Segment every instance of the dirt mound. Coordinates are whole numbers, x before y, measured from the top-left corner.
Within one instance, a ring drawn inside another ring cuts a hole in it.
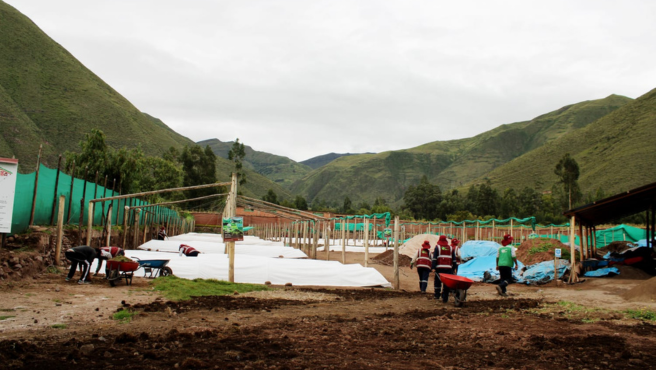
[[[394,260],[394,250],[388,250],[371,259],[376,263],[388,266],[393,266]],[[399,253],[399,267],[409,267],[412,259],[405,255]]]
[[[619,278],[626,279],[630,279],[643,280],[650,279],[652,276],[644,271],[635,267],[629,266],[619,265],[615,265],[618,269],[620,271]]]
[[[627,241],[614,241],[607,245],[607,246],[600,248],[597,249],[599,254],[600,253],[603,257],[607,252],[616,253],[620,253],[636,246],[632,243]]]
[[[429,242],[431,246],[431,250],[435,247],[439,239],[439,235],[429,234],[421,234],[415,236],[409,240],[399,247],[399,254],[408,256],[412,259],[417,253],[417,252],[421,247],[425,240]],[[447,240],[450,242],[450,239]]]
[[[625,299],[630,301],[634,301],[651,302],[656,300],[656,277],[653,277],[643,282],[637,286],[620,295]]]
[[[527,266],[545,261],[554,261],[555,248],[560,248],[563,254],[561,258],[567,259],[566,255],[569,256],[569,247],[566,245],[555,239],[531,239],[521,243],[516,252],[517,258],[522,263]]]

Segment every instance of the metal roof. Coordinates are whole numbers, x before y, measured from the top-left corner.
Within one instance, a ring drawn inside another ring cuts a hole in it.
[[[656,202],[656,183],[652,183],[641,187],[617,194],[613,196],[573,209],[564,212],[563,214],[568,217],[575,216],[583,225],[592,226],[611,222],[621,217],[627,216],[649,210]]]

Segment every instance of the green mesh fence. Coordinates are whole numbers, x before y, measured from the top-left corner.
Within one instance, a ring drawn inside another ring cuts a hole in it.
[[[63,194],[66,198],[64,213],[64,224],[78,224],[80,220],[81,201],[84,196],[84,204],[83,225],[87,225],[88,217],[88,202],[92,199],[96,199],[118,195],[118,193],[99,185],[79,179],[74,179],[72,196],[71,200],[71,176],[60,171],[57,190],[57,195],[54,195],[57,169],[51,169],[41,165],[39,172],[39,180],[35,205],[34,225],[50,225],[54,205],[54,212],[53,224],[57,223],[58,203],[53,201]],[[16,188],[12,220],[11,233],[20,233],[28,228],[30,218],[36,173],[18,174],[16,182]],[[107,213],[110,203],[112,204],[112,224],[122,223],[123,218],[124,206],[131,206],[146,205],[150,203],[135,198],[94,203],[94,225],[101,224],[103,212]],[[166,222],[179,219],[177,212],[165,207],[155,206],[148,209],[150,222]],[[142,211],[140,217],[140,223],[144,222],[147,213]]]

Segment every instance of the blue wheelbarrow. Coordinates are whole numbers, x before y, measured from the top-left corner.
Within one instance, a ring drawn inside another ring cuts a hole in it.
[[[139,268],[144,268],[144,277],[153,278],[160,276],[168,276],[173,275],[172,269],[167,266],[170,260],[141,260],[135,257],[130,257],[139,263]]]

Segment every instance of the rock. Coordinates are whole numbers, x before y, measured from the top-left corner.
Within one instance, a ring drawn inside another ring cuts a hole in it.
[[[93,344],[85,344],[87,345],[83,345],[80,347],[80,351],[83,355],[88,356],[94,349],[95,348]]]
[[[263,284],[267,285],[271,285],[272,283],[269,281],[267,281]]]
[[[106,351],[104,353],[104,357],[107,358],[111,358],[112,356],[112,354],[110,352]]]
[[[39,256],[38,256],[34,259],[39,262],[43,262],[43,257]]]
[[[287,287],[289,287],[293,286],[291,282],[287,282],[289,283],[285,283],[286,288]]]
[[[639,359],[633,358],[628,360],[629,364],[639,366],[646,366],[645,362]]]
[[[17,264],[13,266],[14,269],[19,270],[23,268],[24,267],[20,264]]]

